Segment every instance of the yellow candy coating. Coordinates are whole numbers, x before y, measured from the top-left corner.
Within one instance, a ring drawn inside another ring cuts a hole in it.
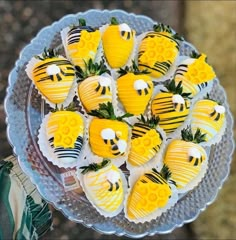
[[[78,136],[82,136],[83,137],[84,126],[83,119],[78,113],[69,111],[59,111],[51,113],[47,123],[46,129],[48,136],[54,136],[54,141],[53,143],[55,148],[58,147],[69,148],[73,148],[75,147],[75,143]]]
[[[178,189],[184,188],[186,185],[198,175],[201,169],[202,162],[206,160],[206,154],[204,149],[198,144],[181,140],[173,140],[169,145],[166,152],[164,159],[164,164],[166,164],[172,174],[171,179],[175,181]],[[198,160],[195,156],[195,158],[190,158],[189,153],[190,149],[195,149],[199,152],[201,156]]]
[[[127,62],[130,55],[133,49],[134,45],[135,32],[136,31],[132,30],[129,38],[122,37],[120,30],[120,25],[109,25],[103,34],[102,39],[104,51],[105,56],[109,64],[112,68],[119,68],[123,66]]]
[[[168,33],[164,32],[158,33],[160,32],[149,32],[143,39],[140,45],[139,50],[138,61],[139,69],[142,70],[148,69],[152,77],[158,78],[164,76],[168,71],[176,59],[178,55],[179,51],[179,45],[177,41]]]
[[[110,165],[95,172],[88,172],[88,173],[84,175],[84,182],[86,190],[86,194],[90,194],[89,195],[94,204],[100,209],[106,212],[113,212],[117,210],[123,202],[124,198],[124,191],[122,182],[119,169],[111,163]],[[110,175],[115,175],[119,176],[119,180],[118,178],[115,183],[111,182],[107,176],[109,176]]]
[[[34,66],[32,72],[32,79],[34,83],[42,94],[51,102],[55,104],[63,103],[67,97],[75,77],[75,72],[74,68],[68,60],[63,57],[56,57],[52,58],[48,58],[44,60],[38,61]]]
[[[151,171],[143,175],[138,180],[134,185],[128,198],[127,205],[127,214],[129,218],[134,220],[137,219],[142,218],[147,216],[159,208],[163,208],[168,202],[170,196],[171,196],[172,192],[167,182],[161,177],[159,173]]]
[[[216,77],[215,72],[214,72],[212,67],[206,62],[206,56],[207,55],[203,54],[191,64],[188,67],[188,71],[183,74],[184,77],[190,81],[195,84],[200,84],[207,81],[211,80]]]
[[[190,58],[184,61],[183,64],[180,64],[176,71],[175,76],[174,78],[176,83],[182,82],[183,90],[183,92],[187,92],[192,93],[192,96],[194,96],[203,88],[207,86],[207,82],[211,81],[212,80],[216,77],[215,73],[213,69],[206,61],[206,55],[202,54],[199,58],[195,59]]]
[[[144,74],[136,75],[133,73],[128,73],[124,75],[117,79],[117,84],[118,96],[120,100],[124,106],[125,110],[130,113],[136,115],[143,114],[150,99],[152,95],[153,89],[153,84],[150,77]],[[141,86],[137,85],[138,81],[142,84]]]
[[[185,103],[183,107],[184,109],[183,111],[179,111],[180,108],[179,103],[176,108],[172,100],[173,94],[174,93],[165,92],[161,92],[156,95],[151,104],[152,114],[159,117],[160,118],[159,125],[162,129],[163,128],[166,133],[171,133],[176,130],[179,126],[181,126],[187,117],[189,113],[190,104],[189,100],[185,100]]]
[[[90,124],[89,129],[89,141],[92,151],[99,156],[107,158],[114,158],[116,157],[124,154],[125,153],[118,148],[117,148],[120,142],[122,142],[122,145],[126,144],[127,146],[128,138],[128,126],[126,123],[115,120],[103,119],[93,118]],[[102,136],[102,132],[107,130],[108,129],[114,133],[114,136],[111,140],[110,138],[104,139]]]
[[[134,166],[138,166],[142,165],[146,163],[155,156],[155,154],[159,151],[162,140],[159,133],[154,129],[149,128],[147,125],[139,124],[137,124],[133,126],[132,131],[132,135],[131,146],[128,158],[128,162]]]
[[[82,103],[86,110],[86,111],[91,112],[89,111],[97,109],[99,108],[99,104],[110,102],[112,102],[112,97],[111,86],[104,86],[104,87],[100,85],[99,80],[102,76],[92,76],[81,82],[78,87],[78,91],[80,99]]]
[[[83,30],[80,32],[80,36],[79,41],[76,41],[72,43],[67,43],[67,50],[69,57],[74,65],[80,66],[83,70],[85,67],[85,63],[86,61],[87,63],[89,59],[95,60],[94,59],[96,55],[99,44],[101,40],[101,34],[99,30],[97,30],[93,32],[88,32],[87,30]]]
[[[217,102],[207,99],[202,99],[204,100],[200,100],[194,105],[192,113],[191,127],[194,133],[199,127],[202,133],[202,134],[206,134],[206,141],[210,140],[220,131],[223,126],[225,122],[225,113],[217,113],[215,110],[215,106],[219,106]]]

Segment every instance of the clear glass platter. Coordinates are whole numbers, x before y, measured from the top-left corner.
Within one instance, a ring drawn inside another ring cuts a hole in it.
[[[128,23],[139,34],[145,31],[151,30],[154,23],[150,18],[139,15],[130,14],[120,10],[108,11],[91,10],[86,12],[73,15],[68,15],[64,17],[50,26],[43,28],[33,40],[22,51],[19,58],[9,76],[9,84],[5,101],[5,109],[7,114],[8,136],[10,142],[14,149],[21,167],[35,185],[42,196],[60,210],[71,220],[85,225],[105,234],[115,234],[119,236],[124,235],[137,238],[149,235],[169,233],[174,229],[181,226],[185,223],[193,221],[206,207],[214,201],[220,188],[228,176],[234,147],[233,132],[233,119],[229,109],[225,92],[218,80],[214,80],[214,85],[210,95],[212,97],[223,103],[226,108],[226,113],[227,127],[220,143],[212,146],[210,150],[209,165],[206,175],[197,187],[183,196],[174,207],[156,219],[144,224],[137,224],[129,222],[121,212],[117,217],[110,218],[106,218],[100,215],[91,205],[86,198],[82,191],[78,190],[70,191],[66,192],[63,186],[61,174],[63,170],[53,165],[45,159],[39,149],[37,142],[38,130],[43,118],[48,113],[49,108],[41,98],[31,81],[27,76],[25,72],[25,68],[27,63],[33,56],[41,53],[45,47],[54,47],[59,46],[61,42],[59,33],[63,28],[76,22],[81,17],[86,19],[87,24],[96,27],[108,22],[113,15],[121,21]],[[194,48],[191,44],[184,42],[181,46],[181,55],[189,55]]]

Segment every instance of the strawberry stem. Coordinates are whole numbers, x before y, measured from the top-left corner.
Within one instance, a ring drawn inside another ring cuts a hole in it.
[[[111,102],[107,102],[109,103],[105,103],[99,104],[99,109],[95,110],[90,111],[92,112],[87,113],[92,116],[95,116],[102,119],[109,119],[113,120],[124,121],[123,118],[125,118],[133,116],[133,114],[127,113],[121,116],[117,116],[115,115],[113,106]]]
[[[86,20],[82,18],[80,18],[79,21],[79,26],[86,26]]]
[[[119,25],[119,24],[118,20],[114,17],[112,17],[110,21],[112,23],[109,25]]]
[[[87,166],[80,167],[80,169],[83,169],[81,173],[84,174],[88,173],[89,172],[94,172],[98,171],[103,168],[107,166],[111,161],[108,159],[102,159],[104,160],[100,163],[93,163]]]

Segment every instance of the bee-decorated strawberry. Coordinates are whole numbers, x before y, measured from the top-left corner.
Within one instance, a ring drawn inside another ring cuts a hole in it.
[[[140,70],[148,69],[150,71],[150,75],[155,78],[159,78],[165,75],[170,69],[173,64],[176,60],[178,56],[179,52],[180,41],[182,41],[182,37],[180,37],[177,33],[173,33],[169,26],[164,26],[163,24],[153,25],[153,31],[147,33],[140,43],[138,57],[138,66]]]
[[[110,75],[109,76],[109,71],[105,66],[103,61],[102,60],[99,64],[95,63],[90,59],[86,64],[85,62],[85,66],[84,70],[78,66],[76,66],[78,81],[79,85],[78,86],[78,91],[80,99],[83,105],[88,112],[99,108],[99,104],[103,103],[112,102],[112,79]]]
[[[112,164],[110,160],[105,159],[100,163],[93,163],[87,166],[81,167],[82,171],[79,177],[84,191],[88,199],[99,212],[103,215],[107,217],[111,217],[117,215],[123,209],[124,197],[126,192],[127,186],[126,180],[122,172],[116,166]]]
[[[148,221],[154,219],[176,203],[177,199],[176,192],[174,189],[174,183],[171,179],[171,173],[165,165],[159,173],[155,168],[147,171],[143,174],[131,185],[131,189],[128,196],[125,207],[125,214],[128,219],[136,223]]]
[[[174,80],[173,80],[166,84],[165,85],[168,91],[162,91],[155,96],[151,104],[152,114],[159,117],[160,118],[159,125],[167,134],[174,132],[177,128],[181,126],[187,117],[189,113],[190,103],[190,99],[189,101],[188,96],[192,93],[183,93],[183,89],[180,81],[176,86]]]
[[[127,123],[121,120],[132,115],[127,113],[119,117],[115,116],[113,107],[110,101],[106,104],[100,104],[100,108],[96,110],[92,110],[89,114],[97,117],[92,119],[89,128],[89,141],[91,148],[92,152],[101,157],[110,158],[114,158],[125,155],[127,151],[127,147],[129,138],[129,128]]]
[[[94,60],[96,56],[101,40],[101,34],[99,30],[94,28],[90,26],[86,26],[86,22],[85,19],[79,19],[79,25],[74,25],[71,27],[66,27],[66,28],[62,30],[61,34],[62,40],[66,54],[67,58],[71,60],[71,61],[74,65],[79,66],[83,69],[85,66],[84,62],[85,63],[90,59]]]
[[[190,190],[196,186],[200,181],[203,177],[206,171],[207,161],[207,155],[203,147],[198,143],[204,142],[206,135],[201,133],[200,128],[193,134],[189,126],[181,131],[182,140],[178,139],[172,140],[168,146],[165,155],[164,160],[164,164],[167,165],[172,174],[172,179],[175,181],[177,189],[181,192],[184,192]]]
[[[106,28],[102,36],[102,40],[104,52],[107,61],[111,68],[119,68],[125,65],[127,62],[133,50],[134,46],[135,35],[135,31],[129,27],[126,23],[119,24],[116,18],[112,17],[110,25]]]
[[[84,129],[84,122],[83,118],[80,113],[75,111],[72,103],[66,108],[56,109],[51,112],[47,115],[45,117],[39,131],[39,146],[44,156],[50,161],[54,164],[60,167],[72,167],[76,166],[82,147],[83,143]]]
[[[212,85],[212,80],[216,77],[215,73],[213,69],[207,62],[207,58],[205,54],[198,54],[194,51],[193,51],[189,58],[186,59],[181,62],[178,66],[175,72],[174,79],[176,83],[182,82],[183,90],[185,92],[190,92],[192,97],[196,95],[203,90],[211,87],[208,85]]]
[[[129,163],[133,166],[140,166],[146,163],[150,160],[157,154],[160,149],[163,139],[163,137],[160,132],[156,129],[159,121],[159,118],[154,116],[149,119],[144,117],[142,114],[141,117],[138,122],[133,125],[132,130],[131,142],[131,146],[128,158],[128,163]]]
[[[193,107],[191,121],[192,132],[196,132],[199,127],[201,131],[201,132],[205,134],[206,134],[206,144],[207,144],[213,141],[216,143],[216,142],[220,141],[221,138],[224,132],[226,123],[225,112],[225,107],[220,103],[216,101],[209,98],[209,95],[207,95],[206,99],[204,99],[197,101]]]
[[[145,110],[152,95],[153,89],[153,84],[151,80],[150,76],[146,75],[149,73],[146,70],[140,71],[137,67],[134,61],[133,62],[133,66],[129,68],[127,65],[124,69],[121,68],[118,72],[120,75],[117,80],[117,88],[118,96],[124,107],[126,111],[132,114],[137,115],[143,114]]]
[[[73,65],[66,59],[62,56],[58,55],[55,50],[51,49],[45,50],[40,56],[36,56],[31,59],[26,68],[26,72],[28,76],[33,82],[42,95],[44,96],[49,103],[56,104],[61,104],[67,99],[72,86],[75,79],[75,71]]]

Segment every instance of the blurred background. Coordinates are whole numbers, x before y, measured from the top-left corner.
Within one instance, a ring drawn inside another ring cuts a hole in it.
[[[98,0],[94,1],[86,0],[62,1],[64,0],[20,1],[8,1],[0,0],[0,37],[0,158],[6,157],[13,153],[11,147],[8,143],[6,136],[5,114],[3,104],[6,92],[8,74],[13,67],[15,62],[18,58],[21,50],[37,33],[43,27],[49,25],[63,16],[67,14],[81,12],[91,9],[122,9],[126,11],[149,16],[154,20],[169,25],[186,38],[185,39],[195,45],[199,51],[207,54],[209,63],[212,64],[221,83],[226,91],[233,115],[236,116],[236,82],[235,82],[236,70],[236,1],[164,1],[152,0],[146,1],[124,0]],[[230,176],[217,197],[217,200],[211,205],[193,222],[175,230],[170,234],[151,237],[146,237],[143,239],[236,239],[236,207],[235,203],[236,197],[235,185],[236,181],[236,162],[234,158],[231,170]],[[54,230],[46,234],[42,239],[61,239],[65,240],[70,239],[119,239],[115,236],[106,236],[68,220],[59,212],[52,208],[54,219]]]

